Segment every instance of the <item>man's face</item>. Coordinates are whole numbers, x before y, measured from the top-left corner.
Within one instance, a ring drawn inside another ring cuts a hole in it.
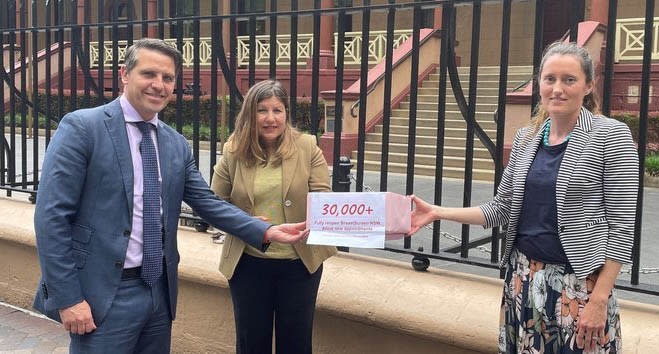
[[[176,72],[174,60],[168,56],[157,51],[142,48],[137,51],[137,63],[130,72],[127,72],[125,67],[121,67],[121,76],[124,87],[124,94],[130,103],[140,115],[142,119],[147,120],[151,119],[166,106],[174,89]]]

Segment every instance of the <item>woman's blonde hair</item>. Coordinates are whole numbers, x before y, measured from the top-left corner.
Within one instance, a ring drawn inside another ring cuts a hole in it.
[[[540,82],[543,68],[548,58],[558,55],[571,55],[578,59],[585,77],[587,85],[593,83],[594,73],[594,66],[591,56],[585,48],[579,46],[574,42],[567,43],[563,42],[554,42],[545,49],[537,75],[537,82]],[[533,133],[536,133],[542,126],[549,115],[543,106],[540,100],[536,106],[535,112],[531,124],[533,127]],[[599,103],[595,94],[594,84],[591,92],[585,96],[582,105],[584,107],[594,114],[600,114],[600,110]]]
[[[249,89],[244,99],[241,110],[237,117],[234,131],[227,141],[227,146],[230,152],[234,153],[243,160],[246,165],[251,167],[257,164],[265,164],[269,161],[276,166],[280,165],[283,159],[290,157],[294,151],[294,137],[300,134],[290,123],[288,100],[288,94],[279,81],[271,80],[265,80],[256,84]],[[277,140],[275,151],[272,156],[268,156],[267,151],[259,139],[257,120],[257,107],[260,102],[275,96],[285,107],[286,120],[284,130]]]

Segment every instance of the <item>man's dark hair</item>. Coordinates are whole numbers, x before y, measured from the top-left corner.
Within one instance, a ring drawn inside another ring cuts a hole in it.
[[[126,51],[124,63],[126,71],[129,72],[137,65],[138,55],[138,51],[141,49],[153,50],[170,57],[174,62],[177,76],[181,70],[182,56],[178,49],[168,44],[162,39],[144,38],[134,42]]]

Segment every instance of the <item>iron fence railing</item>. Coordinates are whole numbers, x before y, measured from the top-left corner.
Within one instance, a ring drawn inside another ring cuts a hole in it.
[[[368,64],[375,64],[379,62],[384,58],[387,46],[387,31],[369,31],[368,35],[369,41],[364,41],[365,34],[361,32],[345,32],[344,35],[345,36],[343,48],[344,48],[344,65],[352,64],[357,65],[362,63],[361,57],[363,53],[367,53],[368,58]],[[402,29],[393,31],[393,48],[395,49],[412,36],[413,30]],[[340,48],[338,45],[338,33],[334,33],[334,48]],[[335,63],[337,58],[335,54]]]
[[[163,112],[162,119],[169,122],[181,133],[189,122],[194,159],[202,172],[209,177],[218,157],[217,143],[224,128],[232,130],[242,97],[239,75],[251,86],[257,79],[257,65],[263,68],[267,57],[267,74],[259,68],[258,75],[281,79],[288,83],[293,121],[297,119],[298,69],[307,53],[298,49],[309,43],[321,43],[321,37],[329,38],[328,47],[343,48],[357,35],[343,30],[356,18],[361,19],[360,38],[369,38],[375,33],[383,39],[375,54],[384,61],[384,85],[379,190],[390,190],[389,158],[392,118],[392,85],[392,62],[396,40],[397,17],[413,23],[408,42],[411,46],[409,78],[409,98],[405,193],[415,193],[416,131],[419,89],[419,33],[428,11],[441,18],[441,49],[437,54],[439,81],[437,95],[434,185],[432,191],[434,204],[443,204],[444,166],[447,114],[447,97],[454,96],[462,118],[467,123],[462,199],[465,206],[472,204],[474,139],[478,139],[488,150],[495,165],[494,194],[502,175],[506,118],[506,92],[509,65],[512,7],[518,5],[510,0],[501,0],[502,5],[497,104],[496,140],[489,139],[475,118],[479,69],[477,65],[481,53],[482,11],[481,0],[389,1],[383,4],[371,4],[366,0],[359,6],[344,7],[341,0],[332,8],[321,8],[321,1],[290,1],[290,8],[278,8],[276,0],[271,0],[273,12],[247,13],[221,12],[219,0],[204,2],[193,0],[192,13],[187,13],[182,1],[157,0],[155,8],[141,0],[140,14],[118,14],[118,2],[107,0],[56,0],[52,1],[0,0],[0,10],[10,14],[0,30],[0,45],[3,49],[0,74],[0,127],[5,131],[0,147],[0,188],[8,194],[27,193],[33,197],[38,193],[39,171],[45,150],[60,118],[68,111],[109,102],[120,94],[119,70],[123,49],[136,38],[150,36],[164,39],[186,53],[186,80],[179,76],[176,86],[173,111]],[[441,249],[442,223],[434,222],[430,236],[389,243],[387,250],[412,255],[421,261],[433,258],[495,268],[501,256],[502,231],[496,228],[486,238],[474,238],[464,226],[459,236],[459,255],[454,245]],[[336,93],[333,156],[340,156],[342,141],[343,89],[347,79],[345,67],[351,60],[360,65],[359,78],[364,86],[360,91],[358,120],[356,189],[359,193],[367,188],[364,182],[368,69],[373,60],[373,55],[347,56],[344,50],[337,50],[333,71]],[[642,38],[644,42],[640,102],[639,156],[644,157],[646,150],[651,58],[655,39],[654,0],[646,0],[646,13]],[[639,168],[640,184],[630,281],[618,281],[619,288],[659,295],[658,287],[640,279],[646,272],[640,266],[641,257],[644,161],[641,157]],[[469,90],[465,98],[458,75],[456,56],[457,5],[467,5],[471,12],[471,36],[470,51]],[[320,45],[313,45],[309,52],[310,68],[306,67],[309,104],[310,133],[316,135],[320,132]],[[605,114],[610,113],[614,53],[616,37],[608,30],[604,76],[603,108]],[[543,0],[536,0],[533,65],[536,72],[542,49]],[[575,0],[571,12],[570,38],[574,40],[576,24],[584,18],[584,0]],[[276,62],[283,50],[277,27],[285,22],[289,33],[284,35],[288,44],[286,72]],[[207,153],[201,154],[200,141],[202,122],[207,122],[210,142]],[[485,247],[491,251],[488,259],[469,256],[468,250],[475,247]],[[268,37],[256,36],[256,20],[270,22]],[[213,97],[228,95],[228,104],[212,98],[202,112],[202,91]],[[352,44],[356,53],[374,52],[367,41]],[[335,40],[320,23],[329,18],[337,27]],[[298,30],[300,19],[312,24],[313,34],[309,37]],[[609,0],[609,23],[616,23],[617,0]],[[247,24],[247,37],[238,36],[238,23]],[[427,240],[429,252],[411,251]],[[332,186],[338,191],[343,185],[335,173]],[[374,21],[387,28],[377,33],[371,27]],[[340,159],[334,158],[333,171],[340,171]],[[230,0],[229,9],[238,9],[237,0]],[[224,114],[227,120],[221,127],[218,121]],[[257,49],[268,53],[259,57]],[[190,101],[191,111],[183,110]],[[446,90],[450,81],[452,92]]]

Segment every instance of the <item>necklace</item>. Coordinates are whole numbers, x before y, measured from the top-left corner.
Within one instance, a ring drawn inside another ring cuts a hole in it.
[[[547,123],[545,130],[544,128],[543,139],[543,144],[546,146],[551,146],[549,143],[549,136],[551,121],[550,119]],[[571,131],[567,136],[563,142],[567,142],[569,141],[571,136]]]

